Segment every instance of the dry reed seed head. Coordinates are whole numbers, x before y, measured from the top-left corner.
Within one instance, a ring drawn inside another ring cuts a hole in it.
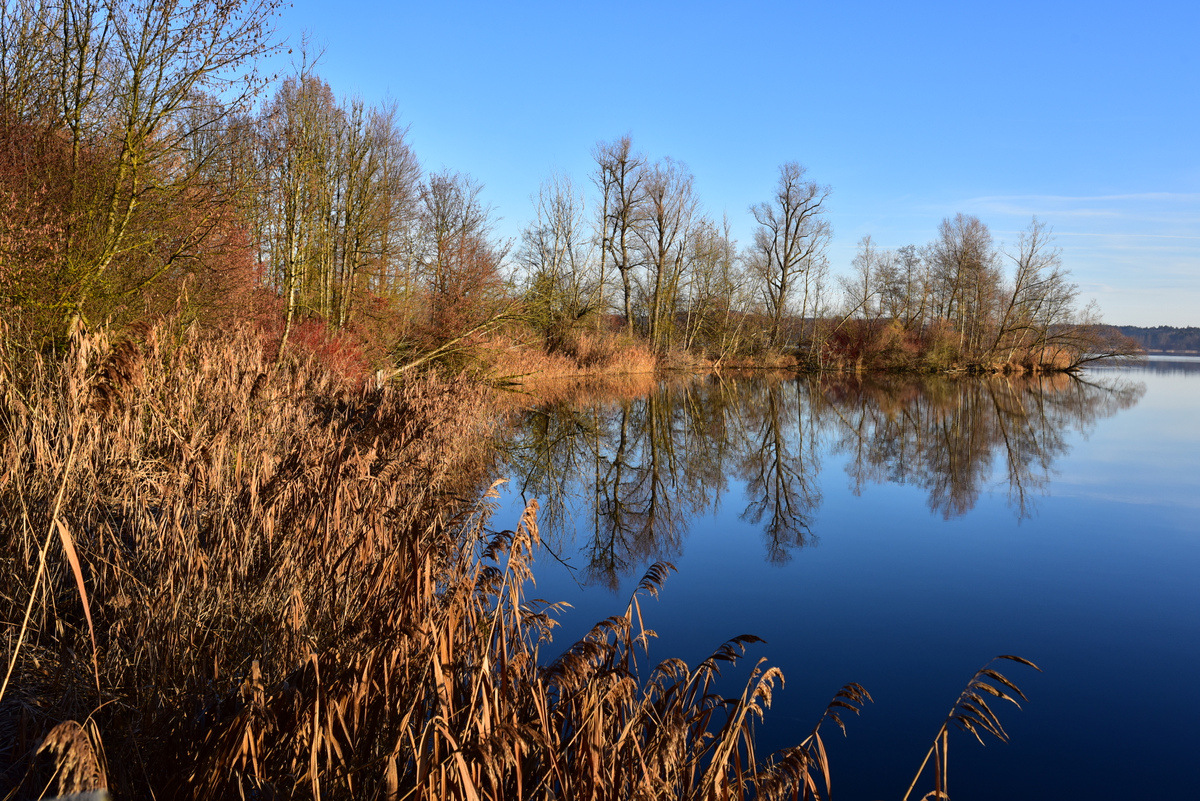
[[[657,597],[669,574],[677,570],[672,562],[661,561],[653,564],[649,567],[635,589],[635,595],[644,594],[649,597]]]
[[[90,397],[87,406],[104,418],[112,408],[114,404],[122,399],[139,383],[141,376],[142,353],[138,345],[132,340],[124,339],[109,351],[101,362],[90,384]]]
[[[49,731],[36,752],[38,756],[48,753],[50,759],[53,781],[60,796],[103,789],[107,787],[106,771],[88,731],[74,720],[67,720],[57,725]]]

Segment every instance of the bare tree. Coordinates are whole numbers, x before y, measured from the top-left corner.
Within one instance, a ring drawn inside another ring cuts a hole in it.
[[[371,110],[370,125],[372,172],[376,188],[370,208],[369,235],[363,257],[367,266],[365,288],[376,298],[385,299],[390,310],[388,324],[394,328],[391,334],[402,339],[414,320],[422,290],[419,266],[419,189],[421,170],[416,157],[406,140],[407,129],[398,124],[395,103],[389,102]]]
[[[274,284],[285,297],[285,321],[280,353],[284,349],[298,313],[304,308],[317,314],[315,299],[321,257],[329,216],[327,167],[333,162],[334,130],[339,112],[328,84],[311,74],[306,63],[296,75],[283,81],[263,116],[263,161],[266,194],[271,200],[259,208],[262,254],[271,271]]]
[[[959,347],[962,352],[976,355],[983,351],[987,334],[993,324],[999,288],[1000,274],[992,238],[987,226],[976,217],[959,213],[954,219],[945,218],[939,227],[939,237],[927,248],[926,257],[930,268],[935,314],[953,324],[959,332],[960,340]]]
[[[858,245],[858,251],[853,259],[851,275],[841,281],[846,300],[847,316],[859,316],[865,319],[877,319],[882,313],[881,286],[889,268],[890,254],[876,247],[870,235],[862,237]]]
[[[906,330],[920,329],[926,321],[929,296],[929,284],[925,270],[925,266],[916,246],[910,244],[896,250],[896,281],[895,290],[891,293],[895,300],[893,304],[893,312]]]
[[[680,286],[688,261],[693,218],[698,204],[693,188],[693,177],[683,165],[668,158],[645,171],[644,182],[644,202],[643,225],[637,229],[638,239],[637,247],[641,254],[639,261],[645,265],[647,270],[645,291],[649,338],[654,349],[662,351],[672,346],[675,317]]]
[[[248,101],[261,86],[251,68],[257,58],[272,49],[269,22],[279,5],[277,0],[215,0],[208,2],[145,0],[114,1],[68,0],[62,10],[61,111],[76,147],[92,136],[106,137],[115,150],[115,168],[110,178],[99,246],[78,257],[89,260],[83,299],[117,257],[147,244],[135,232],[135,218],[140,206],[165,192],[186,192],[200,164],[179,161],[179,149],[196,127],[210,125]],[[221,104],[204,103],[206,91],[223,97]]]
[[[396,122],[394,106],[370,109],[357,99],[338,104],[328,84],[311,72],[307,56],[294,75],[283,81],[259,120],[259,165],[257,185],[249,211],[269,277],[285,299],[284,344],[298,315],[312,315],[339,329],[351,323],[359,309],[375,316],[379,304],[361,302],[369,297],[387,301],[394,312],[388,326],[400,337],[413,321],[410,306],[425,294],[411,268],[410,247],[414,240],[419,167]]]
[[[640,225],[644,195],[644,177],[645,157],[633,152],[631,137],[626,135],[608,143],[599,143],[592,152],[597,168],[593,179],[601,194],[600,220],[601,276],[610,261],[621,277],[623,296],[623,309],[627,326],[632,327],[634,322],[632,304],[634,272],[641,265],[637,260],[635,247],[637,232]]]
[[[829,332],[829,326],[823,321],[833,313],[832,302],[829,291],[830,285],[830,268],[828,260],[823,253],[810,261],[802,276],[801,327],[801,342],[807,342],[810,357],[818,358],[824,343],[824,338]]]
[[[989,356],[1011,362],[1020,355],[1034,369],[1049,366],[1072,369],[1090,361],[1131,355],[1138,351],[1138,346],[1114,328],[1103,325],[1094,303],[1077,310],[1078,287],[1062,264],[1061,251],[1054,245],[1050,228],[1035,217],[1018,239],[1016,252],[1006,254],[1015,266],[1013,280],[1000,311]]]
[[[527,311],[536,327],[544,333],[554,335],[564,333],[558,329],[569,326],[600,307],[600,286],[591,276],[592,249],[584,233],[586,224],[584,201],[567,176],[555,175],[543,183],[535,200],[537,217],[523,230],[517,258],[527,272],[528,286],[526,293]]]
[[[171,271],[188,247],[161,247],[161,228],[173,229],[172,241],[186,243],[204,237],[184,230],[188,224],[205,231],[213,221],[192,202],[209,160],[221,157],[213,151],[200,152],[195,145],[216,140],[197,135],[244,108],[262,84],[253,71],[257,58],[273,49],[269,24],[280,3],[276,0],[163,0],[64,0],[52,4],[26,0],[5,5],[0,31],[0,84],[5,112],[57,131],[70,145],[70,163],[63,178],[68,186],[63,206],[61,269],[65,291],[60,303],[67,315],[84,315],[94,303],[116,303],[142,291]],[[88,170],[88,162],[102,153],[107,161],[105,170]]]
[[[685,346],[689,349],[698,344],[720,359],[728,356],[739,349],[748,308],[751,304],[729,220],[725,217],[721,226],[704,216],[696,223],[691,241],[690,259],[692,274],[687,301],[688,322]]]
[[[329,287],[325,294],[330,305],[328,316],[340,327],[350,323],[353,302],[359,295],[360,283],[385,296],[395,296],[410,287],[394,287],[391,261],[403,261],[407,232],[415,219],[420,167],[404,139],[406,131],[397,125],[394,105],[365,109],[361,101],[351,101],[339,139],[339,159],[335,185],[337,198],[335,268],[328,277]]]
[[[44,122],[56,118],[59,105],[56,96],[59,88],[56,80],[60,47],[58,41],[66,7],[51,0],[15,0],[5,3],[0,12],[0,109],[10,120],[28,123]]]
[[[469,176],[447,170],[429,175],[421,190],[421,223],[424,234],[424,264],[428,283],[430,335],[440,342],[456,340],[497,318],[502,287],[500,268],[507,251],[507,245],[492,240],[491,208],[481,200],[482,185]]]
[[[990,353],[998,356],[1000,351],[1007,351],[1005,361],[1011,361],[1016,353],[1030,344],[1045,343],[1051,325],[1066,323],[1070,317],[1077,288],[1067,280],[1067,272],[1062,268],[1060,250],[1050,244],[1050,232],[1046,225],[1034,218],[1029,228],[1021,234],[1017,244],[1017,252],[1006,254],[1014,265],[1013,282],[998,318]]]
[[[820,256],[830,237],[830,226],[824,216],[826,202],[831,190],[812,181],[805,181],[806,169],[796,162],[789,162],[779,167],[779,177],[772,200],[752,206],[751,211],[758,225],[755,235],[751,262],[763,283],[765,298],[771,319],[770,341],[777,346],[781,344],[781,328],[797,283]]]

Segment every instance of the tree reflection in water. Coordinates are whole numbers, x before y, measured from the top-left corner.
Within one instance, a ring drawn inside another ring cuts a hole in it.
[[[710,377],[690,383],[665,382],[645,397],[553,404],[528,413],[517,425],[506,451],[514,483],[524,497],[541,500],[541,529],[550,548],[561,548],[587,537],[585,581],[613,586],[649,561],[677,557],[692,518],[717,512],[733,480],[742,485],[746,502],[740,518],[762,529],[767,560],[785,563],[798,548],[814,541],[812,522],[822,499],[818,479],[822,454],[845,455],[852,490],[858,495],[868,483],[900,483],[923,487],[931,510],[947,519],[969,513],[989,481],[1006,486],[1010,504],[1019,518],[1034,513],[1033,499],[1046,491],[1055,460],[1068,451],[1068,432],[1089,430],[1096,422],[1138,402],[1145,386],[1111,376],[1085,379],[1057,376],[962,378],[940,377]]]

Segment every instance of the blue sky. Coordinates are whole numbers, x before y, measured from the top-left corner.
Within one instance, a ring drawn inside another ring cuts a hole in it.
[[[832,186],[829,217],[835,234],[828,254],[835,271],[847,271],[858,239],[869,233],[883,248],[928,242],[941,219],[960,211],[980,216],[1000,243],[1012,243],[1034,214],[1051,225],[1084,298],[1096,298],[1109,323],[1200,325],[1200,4],[1188,2],[999,3],[623,2],[428,3],[296,0],[279,21],[278,32],[296,46],[305,31],[323,55],[318,70],[338,94],[396,101],[414,150],[426,169],[455,168],[481,181],[505,236],[515,236],[533,212],[530,197],[555,170],[586,186],[592,146],[628,132],[650,158],[669,156],[687,163],[709,214],[727,213],[742,244],[752,235],[749,205],[768,198],[779,163],[795,160],[807,166],[810,178]]]

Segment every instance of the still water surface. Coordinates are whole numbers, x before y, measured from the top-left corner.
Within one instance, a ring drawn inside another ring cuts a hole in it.
[[[950,771],[952,795],[958,799],[1193,797],[1200,782],[1196,721],[1200,708],[1200,359],[1152,359],[1142,364],[1087,371],[1081,379],[833,380],[734,379],[665,385],[648,397],[558,405],[531,412],[511,438],[506,492],[496,522],[515,521],[526,498],[539,498],[544,549],[535,566],[536,597],[572,603],[554,639],[564,649],[599,620],[624,611],[629,594],[650,563],[667,559],[677,566],[658,600],[644,605],[648,625],[659,633],[651,658],[681,657],[695,665],[731,636],[749,632],[765,639],[734,672],[740,682],[760,655],[783,670],[787,681],[758,732],[766,752],[796,743],[808,732],[837,688],[851,680],[864,684],[876,701],[848,725],[848,739],[827,730],[836,796],[843,799],[901,798],[957,694],[976,669],[994,655],[1011,652],[1037,662],[1044,674],[1014,664],[1002,668],[1029,695],[1029,704],[999,711],[1013,741],[981,746],[963,732],[952,732]]]

